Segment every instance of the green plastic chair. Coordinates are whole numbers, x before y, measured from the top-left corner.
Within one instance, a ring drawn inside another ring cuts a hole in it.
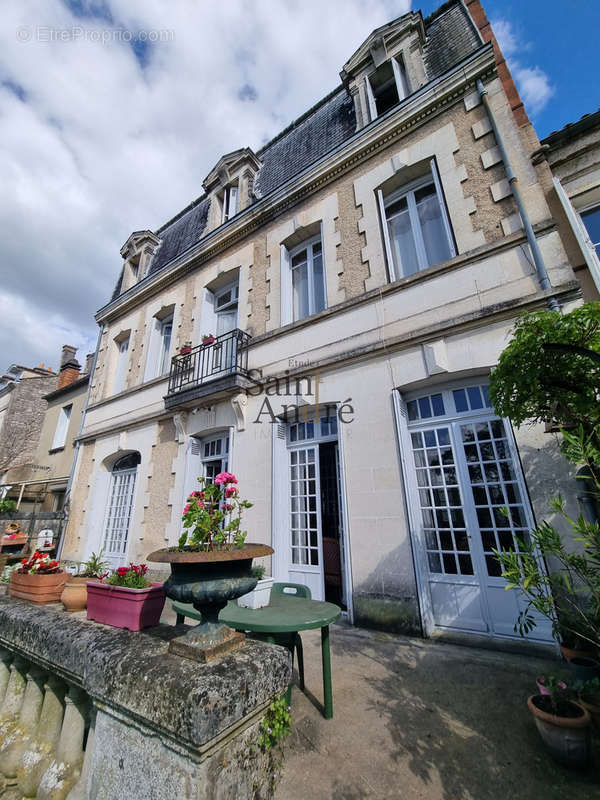
[[[303,646],[300,634],[297,631],[291,638],[287,635],[279,635],[275,637],[276,641],[289,649],[292,654],[292,667],[293,665],[294,649],[296,653],[299,679],[301,691],[305,688],[304,677]],[[272,585],[271,595],[281,595],[296,596],[300,598],[312,599],[310,588],[302,584],[277,582]]]
[[[295,596],[307,599],[312,599],[310,588],[301,584],[276,582],[272,586],[271,593],[275,595],[281,595],[286,594],[291,596]]]

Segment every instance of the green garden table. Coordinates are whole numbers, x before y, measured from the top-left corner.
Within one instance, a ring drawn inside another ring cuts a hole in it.
[[[324,718],[331,719],[333,715],[333,702],[331,676],[329,625],[339,619],[342,611],[337,605],[284,594],[278,595],[272,594],[269,605],[255,610],[239,606],[232,600],[220,613],[219,620],[238,631],[247,631],[264,634],[267,641],[277,644],[283,644],[293,651],[294,638],[300,631],[321,628],[321,638],[324,706]],[[183,622],[185,616],[199,618],[194,609],[184,604],[173,602],[172,606],[177,615],[177,623]],[[299,669],[301,656],[301,649],[299,655]],[[290,697],[291,684],[287,696]]]

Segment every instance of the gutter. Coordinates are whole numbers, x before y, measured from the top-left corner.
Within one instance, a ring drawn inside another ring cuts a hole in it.
[[[535,265],[542,290],[551,291],[552,287],[540,248],[534,233],[531,222],[518,186],[518,180],[509,158],[502,135],[497,125],[487,94],[487,90],[480,79],[477,79],[477,90],[486,111],[504,164],[506,175],[522,221]],[[547,301],[548,307],[553,311],[560,311],[560,307],[554,295],[550,295]]]

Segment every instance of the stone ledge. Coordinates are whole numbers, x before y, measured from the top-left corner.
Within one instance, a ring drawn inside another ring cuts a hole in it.
[[[35,606],[0,594],[0,644],[81,687],[98,703],[139,720],[162,736],[177,741],[180,745],[203,749],[210,742],[285,690],[291,679],[291,661],[289,653],[283,648],[248,639],[243,648],[205,666],[168,653],[169,640],[182,633],[182,627],[162,625],[137,633],[105,626],[86,620],[83,614],[68,614],[59,605]]]

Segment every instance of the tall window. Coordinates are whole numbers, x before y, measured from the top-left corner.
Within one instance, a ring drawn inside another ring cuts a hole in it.
[[[393,280],[410,275],[453,257],[455,252],[450,225],[436,172],[432,172],[420,179],[385,196],[379,191],[379,201],[384,222],[384,234],[391,279]],[[434,162],[431,167],[435,170]]]
[[[323,310],[326,306],[325,280],[321,236],[317,235],[303,243],[289,252],[289,258],[292,281],[292,295],[293,321],[299,320]]]
[[[52,449],[64,448],[70,419],[72,411],[72,404],[70,404],[61,408],[59,414],[58,421],[52,445]]]
[[[117,460],[113,466],[103,542],[103,549],[106,555],[121,558],[127,553],[128,536],[133,508],[133,503],[137,469],[141,459],[139,453],[133,453]]]
[[[214,292],[214,309],[216,317],[216,335],[219,336],[237,328],[239,288],[237,282]]]
[[[222,213],[222,224],[233,217],[237,213],[238,197],[238,186],[229,186],[225,188],[223,196]]]
[[[117,343],[118,349],[117,362],[113,390],[115,394],[121,392],[125,387],[125,380],[128,350],[129,346],[129,337],[128,337]]]
[[[595,248],[596,254],[600,259],[600,206],[595,207],[584,211],[580,213],[581,218],[586,229],[591,242]]]
[[[160,322],[160,351],[159,370],[158,374],[162,375],[169,372],[169,358],[173,324],[173,316],[169,316]]]
[[[408,95],[408,86],[405,69],[401,59],[392,58],[385,62],[366,78],[366,85],[370,116],[371,120],[383,114],[402,100]]]

